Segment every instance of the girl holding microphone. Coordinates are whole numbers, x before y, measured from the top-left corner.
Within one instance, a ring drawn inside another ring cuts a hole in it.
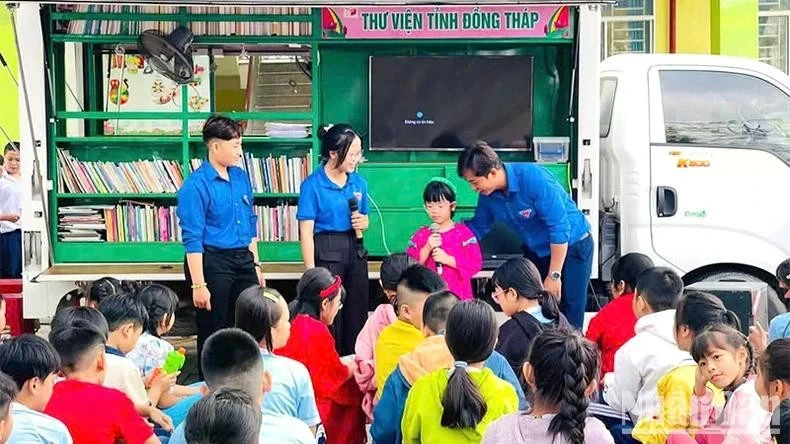
[[[340,276],[347,293],[344,307],[334,324],[335,341],[338,353],[342,356],[353,354],[357,336],[367,319],[369,294],[368,279],[367,253],[362,243],[362,234],[368,227],[367,182],[355,171],[362,157],[361,139],[351,126],[344,124],[337,124],[328,128],[322,127],[318,133],[321,143],[321,161],[319,166],[301,185],[297,211],[302,257],[307,270],[317,266],[326,268],[334,275]]]

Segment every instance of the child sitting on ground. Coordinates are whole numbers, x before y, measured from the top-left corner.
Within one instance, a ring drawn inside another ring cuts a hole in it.
[[[443,290],[427,296],[423,311],[423,333],[427,338],[417,346],[413,352],[404,355],[400,358],[398,366],[388,379],[381,392],[381,398],[376,407],[376,414],[371,429],[371,434],[376,444],[397,443],[402,442],[401,429],[401,421],[408,392],[417,379],[436,370],[453,368],[454,359],[447,346],[444,335],[449,312],[458,304],[458,297],[448,290]],[[526,409],[526,403],[520,383],[506,359],[494,350],[485,363],[485,367],[489,369],[499,378],[511,384],[516,391],[519,398],[519,408]]]
[[[250,334],[258,342],[265,369],[271,375],[272,381],[271,389],[264,398],[263,407],[264,411],[286,415],[302,420],[315,434],[321,423],[317,407],[313,388],[307,368],[301,363],[292,359],[275,355],[272,351],[286,346],[290,335],[289,312],[287,303],[280,293],[273,289],[254,286],[243,291],[237,299],[235,319],[236,327]]]
[[[376,387],[382,387],[391,373],[396,368],[398,361],[403,354],[410,352],[424,339],[422,332],[422,315],[424,302],[429,294],[446,288],[445,283],[437,273],[422,265],[417,264],[409,267],[402,273],[397,288],[397,320],[381,332],[375,347]]]
[[[305,423],[295,418],[267,411],[261,407],[271,387],[271,377],[265,370],[258,345],[248,333],[236,328],[226,328],[213,333],[205,342],[201,358],[201,364],[206,385],[202,387],[205,396],[224,388],[240,390],[254,401],[260,416],[257,440],[231,441],[241,443],[262,443],[315,444],[316,440]],[[168,444],[186,444],[185,431],[187,427],[192,428],[201,426],[195,421],[193,413],[194,405],[185,421],[175,429]],[[207,442],[213,444],[217,442],[212,440]]]
[[[463,301],[451,309],[447,320],[446,343],[455,361],[452,369],[440,369],[417,380],[409,391],[401,423],[403,443],[479,443],[491,423],[500,417],[517,410],[518,400],[515,389],[508,383],[496,377],[490,369],[484,367],[485,362],[493,352],[497,334],[497,325],[493,309],[485,302],[478,300]]]
[[[634,293],[639,275],[648,269],[653,267],[653,262],[648,256],[638,253],[629,253],[616,260],[612,267],[612,279],[609,286],[613,299],[608,303],[591,319],[585,335],[590,340],[597,344],[601,353],[601,375],[614,371],[614,361],[615,353],[630,339],[635,335],[635,326],[637,319],[633,309]]]
[[[557,299],[544,290],[543,281],[536,266],[526,258],[513,258],[496,268],[492,278],[494,289],[492,297],[509,319],[500,326],[496,350],[508,360],[515,374],[521,374],[521,369],[528,353],[531,342],[546,326],[571,327],[566,318],[560,313]]]
[[[309,372],[315,393],[317,405],[329,442],[348,444],[366,443],[365,418],[361,408],[361,393],[352,376],[357,366],[352,359],[341,360],[336,351],[334,339],[329,330],[342,306],[345,293],[341,278],[333,275],[326,268],[316,267],[305,272],[297,285],[297,297],[289,307],[292,316],[290,337],[284,347],[274,350],[275,354],[293,359],[305,365]]]
[[[710,327],[695,338],[691,353],[698,365],[692,400],[692,420],[698,429],[693,439],[686,431],[673,431],[667,440],[667,444],[704,443],[731,444],[766,444],[771,443],[769,412],[761,407],[761,400],[755,389],[754,372],[752,352],[745,336],[739,331],[729,326],[719,324]],[[712,404],[714,392],[708,386],[708,382],[730,394],[723,407]]]
[[[674,335],[675,308],[684,289],[682,279],[671,269],[660,267],[654,267],[644,272],[639,276],[636,287],[633,308],[638,320],[635,326],[635,336],[619,349],[615,355],[614,373],[605,374],[603,398],[608,405],[619,412],[628,413],[634,424],[643,416],[651,417],[657,412],[658,400],[657,390],[658,380],[670,370],[689,357],[688,353],[678,348]],[[622,435],[618,430],[612,433]]]
[[[367,417],[368,422],[372,421],[375,402],[377,391],[375,375],[375,346],[381,332],[385,328],[395,322],[397,318],[395,311],[397,285],[404,270],[418,261],[404,253],[396,253],[384,258],[381,265],[379,283],[387,299],[387,303],[383,303],[378,306],[366,322],[357,338],[355,346],[355,359],[357,366],[354,377],[363,395],[362,407]]]
[[[75,442],[96,442],[113,443],[122,440],[129,443],[160,444],[160,440],[155,436],[152,428],[143,420],[130,399],[122,392],[102,386],[105,377],[106,363],[105,345],[108,333],[107,323],[98,311],[92,308],[82,308],[94,314],[93,321],[77,317],[71,312],[80,308],[69,307],[56,314],[48,339],[61,358],[61,369],[67,380],[56,383],[51,398],[43,413],[62,421],[66,426]],[[57,318],[62,316],[68,319],[68,323]]]
[[[42,413],[50,400],[57,375],[60,369],[60,360],[54,349],[46,340],[32,334],[25,334],[11,339],[0,346],[0,371],[12,377],[19,391],[13,403],[12,415],[14,422],[14,430],[7,442],[12,443],[70,444],[72,440],[67,428],[61,421]]]
[[[531,410],[507,415],[490,425],[482,443],[491,444],[509,443],[514,444],[585,444],[601,444],[614,443],[610,434],[599,420],[587,417],[587,408],[597,385],[599,364],[598,352],[594,344],[586,340],[576,331],[569,329],[548,329],[535,338],[523,368],[524,377],[531,390]]]
[[[433,177],[424,189],[423,198],[426,211],[432,222],[431,226],[423,226],[411,237],[406,253],[440,274],[447,284],[447,288],[464,301],[474,298],[471,282],[472,277],[482,269],[482,254],[476,238],[470,229],[462,223],[454,223],[453,218],[456,208],[456,186],[445,177]]]

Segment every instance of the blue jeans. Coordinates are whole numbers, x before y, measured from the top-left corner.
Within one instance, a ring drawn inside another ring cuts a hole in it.
[[[562,297],[560,303],[560,310],[568,320],[570,324],[579,329],[583,327],[584,316],[587,303],[587,291],[592,270],[594,243],[592,237],[588,235],[587,237],[568,246],[567,254],[562,271]],[[525,249],[525,257],[535,263],[544,280],[549,273],[550,257],[538,257]]]

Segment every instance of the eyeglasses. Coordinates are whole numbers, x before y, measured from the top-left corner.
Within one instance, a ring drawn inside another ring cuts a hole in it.
[[[504,290],[495,288],[495,289],[491,294],[492,299],[496,302],[499,302],[499,297],[504,294]]]

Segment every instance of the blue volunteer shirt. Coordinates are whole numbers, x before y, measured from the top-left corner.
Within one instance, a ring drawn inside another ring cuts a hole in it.
[[[314,233],[327,232],[343,232],[351,230],[351,215],[348,204],[350,198],[354,197],[358,200],[359,213],[368,215],[367,190],[367,183],[358,173],[350,173],[345,185],[340,187],[329,179],[322,164],[301,184],[298,205],[297,220],[311,220],[315,222]]]
[[[228,180],[223,179],[208,161],[204,161],[202,165],[188,177],[178,192],[177,214],[182,232],[183,243],[187,253],[203,253],[205,246],[226,249],[247,247],[256,235],[257,218],[253,209],[253,193],[247,173],[241,168],[234,166],[228,167]]]
[[[466,223],[478,239],[484,238],[496,221],[503,222],[521,238],[522,242],[539,257],[550,257],[550,244],[572,244],[584,238],[590,232],[590,225],[575,203],[552,174],[546,169],[533,163],[509,163],[504,165],[507,179],[507,192],[496,191],[487,196],[480,193],[474,217]]]

